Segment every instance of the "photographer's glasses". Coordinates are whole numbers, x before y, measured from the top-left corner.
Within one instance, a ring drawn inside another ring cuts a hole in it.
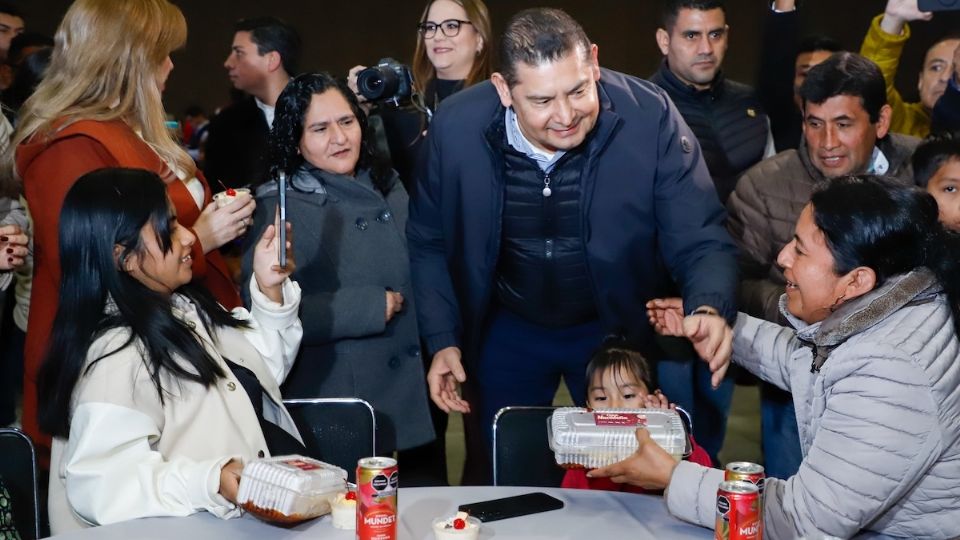
[[[452,38],[458,35],[463,24],[473,24],[469,21],[453,19],[448,19],[439,23],[429,22],[425,22],[418,24],[418,30],[424,39],[428,39],[433,38],[436,34],[439,27],[444,36]]]

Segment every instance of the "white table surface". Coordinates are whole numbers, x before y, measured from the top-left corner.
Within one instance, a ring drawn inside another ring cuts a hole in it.
[[[596,491],[522,487],[484,487],[399,488],[398,540],[432,540],[431,520],[436,517],[453,515],[460,504],[468,503],[538,491],[546,492],[565,502],[565,508],[558,510],[482,524],[481,540],[543,539],[599,540],[616,538],[669,540],[674,539],[713,539],[713,531],[683,522],[669,515],[662,498],[657,496]],[[355,532],[333,529],[328,515],[288,529],[267,524],[247,515],[239,519],[221,520],[205,512],[184,518],[148,518],[72,532],[54,537],[65,540],[103,539],[119,540],[136,539],[194,539],[213,540],[221,538],[258,540],[320,538],[334,540],[354,540]]]

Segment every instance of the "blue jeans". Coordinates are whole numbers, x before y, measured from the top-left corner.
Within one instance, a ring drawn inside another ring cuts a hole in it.
[[[796,474],[803,458],[799,437],[794,404],[791,394],[769,383],[761,382],[761,419],[762,431],[761,438],[766,476],[786,479]]]
[[[711,385],[711,374],[708,364],[698,357],[679,359],[660,359],[657,363],[657,374],[659,387],[671,402],[687,410],[693,419],[693,434],[698,444],[706,450],[715,466],[721,466],[717,455],[723,444],[734,388],[733,377],[726,377],[715,391]]]
[[[568,327],[557,328],[541,326],[530,322],[510,312],[501,309],[492,316],[483,343],[478,365],[479,410],[482,429],[486,451],[492,452],[492,424],[497,411],[504,406],[548,406],[552,404],[562,376],[575,403],[583,407],[586,397],[585,368],[591,354],[602,342],[604,335],[599,321]]]

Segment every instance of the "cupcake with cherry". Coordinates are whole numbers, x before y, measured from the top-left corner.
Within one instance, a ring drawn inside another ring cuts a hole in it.
[[[438,518],[433,521],[433,529],[436,540],[475,540],[479,538],[480,526],[480,520],[470,516],[465,512],[458,512],[455,516],[447,518]]]
[[[216,194],[213,197],[218,209],[234,202],[235,199],[241,194],[250,194],[250,190],[247,188],[228,188],[224,191]]]
[[[351,490],[335,495],[331,504],[332,512],[332,526],[338,529],[351,530],[356,530],[357,501],[356,492]]]

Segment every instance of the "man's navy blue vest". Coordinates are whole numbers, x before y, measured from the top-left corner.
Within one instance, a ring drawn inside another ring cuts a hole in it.
[[[510,147],[504,133],[501,143],[503,147],[504,197],[501,242],[495,281],[496,298],[501,306],[536,324],[553,327],[577,325],[596,319],[597,315],[587,265],[582,231],[581,186],[580,177],[586,157],[580,147],[564,155],[548,173],[543,172],[535,161]],[[543,196],[545,175],[549,175],[550,197]]]

